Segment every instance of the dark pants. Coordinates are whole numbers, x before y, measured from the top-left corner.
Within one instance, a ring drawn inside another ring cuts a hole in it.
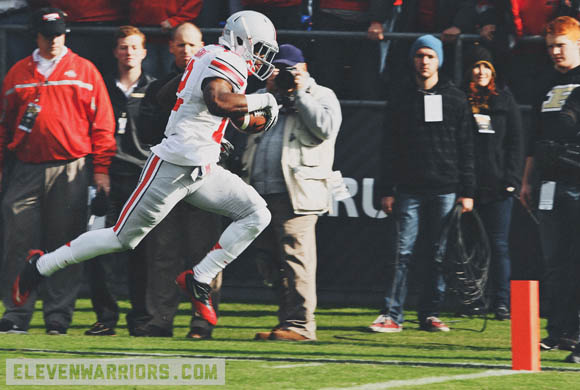
[[[508,198],[484,204],[478,206],[478,211],[489,239],[491,250],[491,260],[489,277],[491,284],[491,307],[505,306],[509,308],[510,296],[510,287],[511,263],[509,253],[509,236],[511,217],[513,202],[513,198]]]
[[[151,249],[147,257],[148,278],[146,299],[149,312],[152,316],[150,324],[168,330],[172,330],[174,320],[182,294],[175,283],[176,276],[184,270],[192,267],[199,262],[216,243],[222,231],[221,226],[221,217],[216,214],[192,207],[183,202],[178,204],[146,238],[151,238],[152,242]],[[221,272],[211,283],[212,288],[211,297],[214,308],[217,313],[220,300],[221,278]],[[192,318],[190,328],[200,328],[211,332],[213,326],[199,316],[192,306]]]
[[[316,339],[316,326],[314,313],[317,305],[316,282],[317,257],[315,228],[318,219],[318,215],[295,215],[288,193],[278,194],[264,195],[265,200],[272,215],[272,221],[255,242],[255,247],[268,252],[275,259],[274,263],[279,272],[279,279],[277,285],[279,296],[279,305],[278,318],[280,327],[294,331],[310,339]]]
[[[577,337],[579,329],[578,308],[578,274],[580,263],[578,248],[580,240],[580,186],[568,186],[558,183],[556,187],[556,192],[553,210],[540,212],[540,238],[544,255],[546,273],[542,284],[547,289],[548,303],[548,321],[547,328],[549,336],[554,338],[565,337]]]
[[[147,267],[147,254],[151,247],[151,240],[147,237],[134,250],[130,251],[100,256],[90,260],[85,263],[91,294],[91,299],[98,321],[111,328],[115,327],[119,318],[119,310],[115,296],[118,294],[118,285],[127,283],[131,305],[131,309],[127,315],[128,332],[133,333],[135,328],[148,322],[151,318],[146,307]],[[138,176],[129,176],[111,175],[110,209],[107,216],[106,226],[110,227],[114,225],[123,206],[133,191],[137,183]]]
[[[0,274],[0,284],[5,310],[3,317],[13,322],[22,329],[28,329],[34,310],[35,303],[39,296],[43,298],[43,312],[46,325],[53,322],[68,329],[72,319],[76,298],[80,287],[82,266],[73,265],[57,272],[43,282],[39,292],[33,291],[25,304],[19,308],[13,304],[10,291],[15,278],[21,271],[29,249],[39,249],[51,251],[63,245],[86,230],[87,210],[88,169],[84,157],[73,161],[33,164],[16,161],[3,183],[4,196],[2,202],[2,208],[4,227],[4,260]]]

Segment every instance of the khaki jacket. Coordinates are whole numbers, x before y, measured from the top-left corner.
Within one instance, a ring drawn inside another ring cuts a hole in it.
[[[282,169],[286,185],[295,214],[320,214],[329,211],[331,206],[331,195],[329,184],[334,158],[334,147],[342,119],[339,101],[332,90],[318,85],[310,78],[310,86],[303,92],[296,93],[296,107],[297,111],[289,114],[279,113],[287,116],[284,128],[282,158]],[[255,134],[249,136],[246,148],[242,157],[242,166],[244,179],[249,182],[251,177],[254,157],[261,134]]]

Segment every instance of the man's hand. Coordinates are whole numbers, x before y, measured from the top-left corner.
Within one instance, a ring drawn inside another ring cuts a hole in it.
[[[451,42],[456,40],[459,34],[460,35],[461,34],[461,30],[457,27],[453,26],[446,29],[442,32],[442,40],[445,42]]]
[[[395,203],[395,197],[393,196],[386,196],[381,199],[381,205],[382,209],[385,213],[390,214],[393,212],[393,207]]]
[[[526,182],[524,181],[522,184],[520,192],[520,202],[527,210],[531,210],[532,200],[532,189],[530,185]]]
[[[168,20],[165,20],[160,23],[160,27],[165,31],[170,31],[172,29],[172,25],[171,24]]]
[[[463,206],[462,213],[466,212],[470,212],[474,209],[473,208],[474,203],[473,198],[460,197],[459,199],[458,197],[457,203],[459,203]]]
[[[489,41],[492,41],[496,30],[496,25],[490,24],[486,25],[484,25],[480,30],[480,36]]]
[[[370,25],[368,29],[367,34],[368,39],[377,41],[376,40],[380,41],[384,40],[383,29],[383,27],[381,23],[375,21],[370,23]]]
[[[293,70],[295,86],[296,91],[297,90],[302,90],[306,87],[308,83],[307,83],[310,77],[309,73],[306,70],[297,68],[294,72]]]
[[[110,179],[108,174],[100,173],[94,173],[93,178],[94,184],[98,193],[100,191],[104,191],[107,196],[109,195],[110,191]]]

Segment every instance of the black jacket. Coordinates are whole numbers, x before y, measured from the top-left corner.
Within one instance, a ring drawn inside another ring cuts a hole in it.
[[[165,108],[158,102],[157,95],[160,89],[168,82],[183,72],[173,65],[173,70],[167,75],[151,83],[145,92],[145,96],[141,105],[139,115],[138,124],[142,135],[142,139],[151,145],[155,145],[161,142],[164,137],[164,133],[171,111]]]
[[[141,103],[145,95],[145,91],[149,85],[153,82],[154,78],[146,74],[142,74],[136,87],[129,97],[120,89],[116,86],[117,74],[112,74],[105,78],[105,82],[114,111],[116,122],[116,131],[115,135],[117,146],[116,154],[112,161],[110,171],[112,175],[139,175],[144,164],[149,154],[149,147],[148,143],[144,141],[141,135],[140,129],[137,124]]]
[[[414,80],[408,80],[399,87],[394,88],[386,110],[385,128],[383,133],[381,173],[377,187],[381,197],[392,195],[397,191],[416,194],[439,194],[456,192],[461,197],[473,197],[475,188],[473,141],[473,130],[470,110],[464,93],[449,81],[441,81],[430,91],[419,91]],[[424,122],[424,98],[426,94],[442,94],[443,110],[443,122]]]
[[[491,116],[491,127],[494,133],[479,132],[474,120],[475,137],[474,141],[475,153],[476,181],[477,185],[476,196],[478,202],[483,203],[504,198],[508,196],[505,190],[508,187],[520,188],[524,154],[523,149],[523,133],[521,113],[517,104],[511,92],[506,88],[498,90],[499,95],[491,95],[489,109],[479,113]]]
[[[580,85],[580,65],[563,74],[553,69],[544,72],[544,79],[538,83],[540,91],[536,100],[537,104],[533,107],[535,130],[528,143],[528,155],[537,157],[538,162],[544,160],[540,150],[536,153],[536,143],[540,141],[554,141],[561,144],[571,143],[579,145],[580,141],[576,134],[580,128],[571,125],[565,113],[574,109],[576,97],[579,95],[575,94],[573,99],[568,105],[567,100],[571,97],[571,93]],[[542,166],[538,163],[539,178],[543,180],[550,180],[572,184],[580,184],[580,175],[575,168],[569,168],[553,166]]]

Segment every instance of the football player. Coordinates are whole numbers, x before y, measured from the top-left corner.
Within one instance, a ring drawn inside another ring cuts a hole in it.
[[[261,80],[267,79],[274,69],[272,61],[278,50],[275,28],[269,19],[260,13],[252,11],[239,11],[228,18],[218,45],[208,45],[199,50],[189,62],[177,88],[177,98],[161,143],[155,146],[143,170],[137,187],[125,205],[114,227],[87,232],[52,252],[44,253],[40,250],[30,250],[23,269],[13,286],[12,298],[16,305],[24,304],[29,294],[45,278],[70,264],[82,262],[99,255],[133,249],[169,212],[181,200],[199,208],[228,217],[233,220],[207,255],[192,269],[186,270],[177,277],[176,283],[190,295],[199,314],[214,326],[218,320],[211,303],[209,283],[252,242],[269,223],[271,218],[265,202],[252,187],[246,184],[237,176],[217,165],[220,152],[220,144],[229,118],[257,110],[265,110],[269,113],[266,130],[274,125],[278,116],[278,106],[273,95],[269,93],[245,95],[248,75],[252,74]]]

